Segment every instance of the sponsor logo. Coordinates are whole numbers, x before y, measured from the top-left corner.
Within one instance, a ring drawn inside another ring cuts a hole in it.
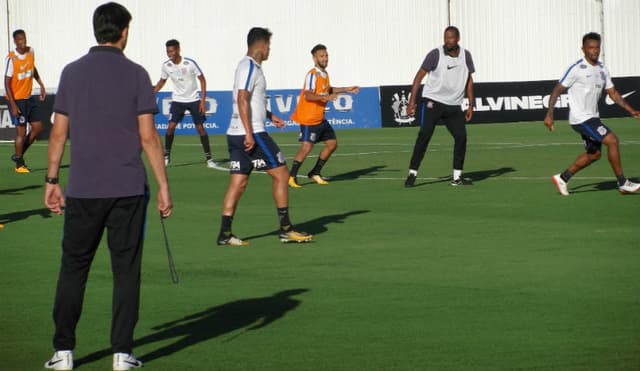
[[[10,112],[7,105],[0,105],[0,128],[15,128],[15,126],[11,117]]]
[[[428,101],[426,105],[428,109],[433,109],[434,107],[434,102],[432,101]]]
[[[393,94],[391,107],[394,112],[394,121],[400,126],[411,123],[415,120],[415,117],[409,116],[407,112],[408,102],[409,104],[410,93],[407,95],[404,90],[401,90],[400,93],[397,92]]]
[[[230,161],[230,169],[233,170],[240,170],[240,161]]]
[[[611,99],[611,98],[608,94],[605,99],[605,103],[608,105],[612,105],[616,103]],[[622,98],[626,98],[636,92],[636,90],[629,92],[621,95]]]
[[[459,66],[456,65],[451,65],[453,66],[447,65],[447,69],[450,70]]]
[[[540,110],[548,108],[550,95],[532,95],[530,96],[505,96],[493,97],[489,96],[485,97],[476,97],[474,111],[480,112],[487,111],[507,111],[530,110]],[[558,98],[555,108],[565,108],[569,106],[569,99],[568,94],[563,94]],[[468,101],[466,98],[462,105],[463,110],[468,107]]]
[[[278,152],[276,156],[277,157],[278,163],[283,164],[285,163],[285,158],[283,154],[281,153],[283,152]]]
[[[261,169],[267,166],[266,162],[262,159],[254,159],[256,160],[252,160],[253,166],[253,167],[257,169]]]

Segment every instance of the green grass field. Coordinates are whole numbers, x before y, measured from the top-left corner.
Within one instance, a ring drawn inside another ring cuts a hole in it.
[[[175,209],[166,226],[181,283],[171,284],[159,220],[153,211],[148,220],[143,267],[142,304],[134,352],[151,370],[640,370],[640,256],[638,218],[640,195],[620,196],[606,157],[572,178],[569,198],[558,195],[549,176],[565,169],[583,149],[580,138],[562,121],[551,134],[539,123],[470,125],[465,174],[475,181],[471,187],[450,187],[452,140],[444,127],[437,128],[414,189],[402,187],[417,128],[338,131],[340,147],[322,173],[333,181],[327,187],[310,184],[290,192],[290,215],[299,229],[316,234],[311,244],[281,244],[276,237],[277,218],[268,175],[254,173],[234,219],[234,232],[252,244],[245,248],[217,247],[214,242],[219,228],[221,203],[228,181],[228,173],[205,168],[197,137],[177,137],[169,172]],[[14,175],[10,160],[13,144],[0,144],[0,212],[1,281],[0,370],[40,370],[52,351],[52,306],[59,263],[63,217],[50,215],[42,204],[47,144],[38,142],[25,157],[34,172]],[[104,244],[98,251],[89,279],[83,314],[77,330],[76,366],[81,370],[111,370],[109,345],[111,284],[108,250]],[[640,127],[636,119],[610,119],[605,122],[619,135],[626,176],[640,178]],[[297,133],[273,134],[290,163],[297,148]],[[211,137],[216,161],[228,161],[224,136]],[[318,148],[300,171],[304,175],[314,164]]]

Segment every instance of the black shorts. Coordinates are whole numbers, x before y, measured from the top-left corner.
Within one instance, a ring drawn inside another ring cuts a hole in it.
[[[319,141],[323,142],[329,140],[336,139],[336,135],[334,130],[330,124],[324,119],[321,123],[314,125],[300,125],[299,142],[310,142],[314,144]]]
[[[255,145],[251,152],[246,152],[244,146],[245,135],[227,135],[228,150],[230,157],[230,173],[235,174],[250,174],[253,169],[262,170],[268,170],[287,165],[285,159],[277,144],[273,140],[265,131],[258,133],[254,133]]]
[[[180,123],[184,117],[186,111],[189,111],[195,124],[203,124],[205,120],[205,116],[199,112],[200,101],[196,101],[187,103],[172,101],[170,107],[169,122]]]
[[[28,123],[39,122],[41,121],[41,114],[39,106],[36,101],[36,99],[32,96],[31,98],[25,99],[16,100],[15,102],[20,112],[20,113],[17,117],[11,116],[12,121],[13,125],[18,126],[22,126]]]
[[[609,128],[601,122],[600,118],[592,118],[584,122],[576,125],[571,125],[572,129],[579,133],[583,139],[585,144],[586,153],[593,154],[601,150],[603,138],[612,131]]]

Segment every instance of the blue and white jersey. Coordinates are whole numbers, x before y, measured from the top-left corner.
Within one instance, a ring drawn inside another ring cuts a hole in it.
[[[202,75],[202,71],[198,65],[193,59],[182,57],[180,63],[174,64],[170,59],[164,62],[161,69],[161,79],[166,80],[170,78],[174,87],[172,94],[172,101],[186,103],[197,101],[200,99],[199,83],[197,77]]]
[[[578,125],[590,119],[599,117],[598,102],[602,94],[603,89],[609,89],[614,86],[609,73],[602,63],[598,62],[595,66],[589,63],[583,58],[572,65],[571,65],[559,81],[564,87],[568,88],[569,104],[570,109],[569,120],[571,125]]]
[[[266,93],[266,81],[261,66],[251,57],[245,56],[239,63],[236,69],[235,74],[232,96],[233,102],[233,112],[227,132],[227,135],[245,135],[246,133],[239,115],[237,96],[239,90],[247,90],[250,94],[250,117],[253,133],[265,132],[265,125],[267,108]]]

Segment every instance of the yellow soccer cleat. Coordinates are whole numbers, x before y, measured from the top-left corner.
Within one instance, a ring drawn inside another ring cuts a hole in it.
[[[18,167],[13,170],[17,173],[30,173],[30,171],[27,167],[23,165],[23,166]]]
[[[288,181],[288,185],[292,188],[301,188],[302,186],[297,183],[297,181],[296,177],[290,176]]]
[[[284,243],[293,242],[297,242],[299,243],[312,241],[313,236],[304,232],[300,232],[292,230],[286,232],[281,230],[279,235],[280,241]]]
[[[309,178],[319,185],[328,185],[329,183],[319,175],[317,174],[315,175],[313,175],[309,176]]]

